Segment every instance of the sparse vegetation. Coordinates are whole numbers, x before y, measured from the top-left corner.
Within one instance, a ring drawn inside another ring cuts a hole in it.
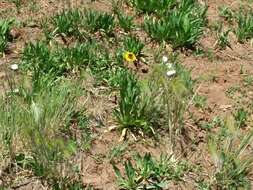
[[[135,75],[126,71],[122,71],[119,83],[120,96],[119,105],[119,109],[115,109],[115,115],[119,123],[123,128],[128,129],[132,131],[141,131],[147,133],[153,133],[154,135],[154,130],[152,124],[152,120],[153,120],[158,118],[151,117],[155,114],[155,106],[152,102],[152,98],[145,96],[139,83]]]
[[[204,27],[206,23],[206,18],[205,14],[207,9],[204,7],[202,7],[193,1],[182,1],[176,8],[163,14],[162,18],[149,17],[145,18],[144,27],[146,31],[150,36],[152,38],[158,41],[167,41],[172,44],[173,48],[185,47],[189,48],[195,45],[201,36],[202,36]]]
[[[106,13],[102,13],[94,11],[89,11],[85,13],[85,26],[87,26],[91,32],[96,32],[100,30],[101,30],[106,33],[109,34],[111,33],[113,29],[115,24],[114,17],[113,15]]]
[[[19,13],[21,8],[22,2],[21,0],[10,0],[11,2],[15,4],[17,12]]]
[[[30,70],[34,72],[34,76],[41,74],[52,74],[52,76],[61,76],[65,74],[63,73],[69,72],[77,68],[81,68],[87,66],[91,60],[92,54],[92,45],[88,45],[84,44],[83,45],[79,44],[72,48],[60,48],[55,50],[51,50],[47,44],[43,42],[38,42],[34,44],[28,44],[24,50],[23,54],[23,58],[22,67],[26,70]]]
[[[80,27],[82,26],[83,18],[84,20],[83,14],[81,11],[77,10],[69,10],[65,11],[64,9],[64,11],[56,15],[52,18],[52,22],[54,26],[55,27],[54,32],[61,35],[71,36],[72,35],[76,36],[80,35],[81,31]]]
[[[123,189],[130,190],[142,188],[155,189],[163,189],[167,188],[167,185],[170,180],[175,180],[177,181],[183,179],[184,173],[189,171],[190,169],[186,162],[179,162],[172,157],[161,155],[159,160],[155,160],[150,154],[145,154],[142,158],[138,153],[135,157],[136,165],[133,165],[131,161],[125,162],[124,165],[125,169],[126,177],[123,176],[118,168],[114,166],[114,169],[117,176],[118,180],[119,187]]]
[[[248,176],[251,169],[252,161],[251,157],[251,153],[246,153],[248,146],[252,141],[252,137],[253,133],[249,132],[246,136],[242,137],[240,132],[238,126],[236,126],[233,118],[228,118],[225,124],[225,134],[224,132],[219,135],[211,137],[209,141],[209,149],[213,159],[216,169],[216,170],[213,176],[212,182],[214,187],[222,189],[240,188],[247,189],[251,189],[251,185]]]
[[[239,42],[244,42],[244,41],[252,38],[253,36],[253,23],[252,19],[253,17],[253,13],[250,11],[243,10],[241,9],[238,14],[237,19],[237,25],[238,25],[236,30],[235,31],[237,37]]]
[[[47,82],[47,85],[42,85],[39,87],[30,89],[24,86],[20,88],[20,93],[12,95],[8,97],[2,97],[1,102],[1,110],[0,114],[1,120],[1,141],[1,151],[5,152],[3,159],[5,160],[11,157],[11,161],[22,162],[23,169],[32,169],[32,170],[36,176],[41,177],[53,184],[61,182],[66,176],[62,176],[61,169],[62,165],[71,155],[75,153],[76,142],[68,134],[68,137],[64,134],[61,128],[69,122],[70,116],[75,108],[76,100],[79,95],[77,87],[66,81],[57,82],[56,84],[48,85],[48,82],[44,76],[36,79],[36,83],[42,83]],[[2,105],[8,102],[7,106]]]
[[[231,46],[229,38],[229,34],[231,31],[231,29],[224,30],[222,24],[220,23],[217,27],[217,40],[216,45],[217,43],[218,48],[222,49],[226,49],[226,47],[230,47],[231,49]]]
[[[230,190],[251,189],[252,173],[252,101],[253,21],[252,4],[248,1],[233,2],[225,0],[221,2],[190,0],[142,0],[84,1],[20,0],[2,0],[0,4],[0,165],[0,189],[29,189],[76,190],[109,189],[133,190],[144,189],[164,190],[169,189]]]
[[[13,22],[14,21],[8,20],[0,20],[0,54],[1,56],[3,52],[4,53],[5,50],[8,42],[11,38],[10,36],[10,32],[11,26]]]
[[[231,23],[233,21],[234,15],[235,14],[233,10],[227,6],[220,6],[219,9],[219,15],[225,19],[227,21]]]
[[[144,45],[138,38],[131,36],[125,38],[123,44],[124,46],[124,50],[127,51],[134,53],[137,57],[141,55],[142,51],[143,47],[144,49]]]
[[[248,112],[243,108],[238,109],[234,114],[234,117],[238,128],[240,128],[246,126],[246,122],[248,118]]]
[[[206,101],[207,100],[205,96],[197,95],[195,96],[193,102],[194,100],[194,105],[198,108],[203,108],[201,109],[205,108],[206,104],[207,104]]]
[[[144,1],[142,0],[131,0],[132,5],[139,11],[146,13],[156,13],[161,14],[167,10],[165,9],[168,9],[172,7],[172,6],[176,4],[176,1],[174,0],[157,0],[159,1],[151,0]]]
[[[125,13],[117,11],[117,16],[119,24],[119,25],[124,31],[129,32],[134,26],[133,21],[134,17],[132,16],[128,16],[123,14]]]

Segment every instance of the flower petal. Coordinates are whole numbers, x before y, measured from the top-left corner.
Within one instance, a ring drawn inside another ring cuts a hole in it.
[[[169,77],[171,77],[175,75],[176,73],[176,71],[174,70],[170,70],[168,71],[167,71],[166,75]]]
[[[162,58],[163,63],[167,63],[168,61],[168,57],[164,56]]]
[[[13,71],[18,70],[18,65],[17,64],[13,64],[10,66],[11,70],[15,70]]]

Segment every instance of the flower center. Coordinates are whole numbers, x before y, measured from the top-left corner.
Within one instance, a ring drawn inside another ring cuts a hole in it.
[[[134,59],[133,54],[130,54],[128,55],[129,59],[133,59],[133,57]]]

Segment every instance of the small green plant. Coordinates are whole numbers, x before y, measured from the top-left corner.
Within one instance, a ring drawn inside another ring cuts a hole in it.
[[[211,187],[210,186],[207,182],[203,181],[199,181],[201,182],[197,182],[196,188],[199,190],[211,190]]]
[[[119,86],[119,81],[121,80],[121,76],[122,70],[126,69],[125,68],[116,66],[117,67],[112,68],[110,72],[109,71],[109,76],[107,80],[107,84],[108,83],[110,87],[114,88],[118,88]],[[121,57],[122,59],[122,55],[121,53]],[[121,61],[120,63],[122,63]]]
[[[34,0],[30,0],[28,6],[30,11],[33,12],[39,11],[40,7],[38,3]]]
[[[12,23],[13,25],[13,20],[0,20],[0,56],[5,51],[7,44],[7,42],[11,40],[10,32],[11,28]]]
[[[223,50],[224,49],[226,49],[226,47],[230,47],[231,48],[229,37],[229,33],[231,32],[231,29],[225,30],[224,31],[222,23],[218,23],[215,27],[216,32],[217,40],[215,44],[215,46],[217,46],[219,48]]]
[[[152,124],[151,119],[152,121],[152,115],[149,109],[149,106],[153,106],[152,105],[148,96],[143,96],[140,84],[139,84],[138,80],[134,74],[130,73],[127,71],[123,70],[121,73],[121,77],[119,83],[120,98],[119,103],[119,108],[114,111],[114,114],[117,120],[121,127],[122,128],[128,129],[133,132],[134,131],[142,131],[146,133],[154,133],[153,131]]]
[[[128,51],[133,53],[137,56],[140,56],[142,52],[143,47],[144,49],[144,45],[137,37],[129,36],[127,37],[125,37],[124,40],[123,44],[124,46],[124,51]]]
[[[34,43],[36,44],[31,43],[26,46],[23,51],[23,55],[22,60],[23,64],[22,67],[27,70],[34,69],[34,72],[48,73],[52,71],[52,70],[56,70],[54,67],[53,58],[51,55],[50,49],[49,48],[46,43],[40,42]]]
[[[193,89],[195,84],[195,80],[192,79],[191,75],[191,71],[190,69],[186,69],[183,65],[177,62],[174,65],[177,72],[177,75],[180,80],[183,84],[188,92],[191,94],[193,93]]]
[[[253,161],[251,152],[247,152],[248,145],[252,143],[253,132],[251,130],[247,135],[243,135],[239,129],[236,125],[233,117],[227,117],[225,124],[226,133],[221,133],[215,136],[214,135],[210,136],[208,143],[209,150],[214,161],[215,166],[216,170],[211,181],[212,187],[220,189],[241,189],[239,188],[246,189],[251,189],[250,179],[249,181],[248,175],[252,168]]]
[[[219,126],[220,127],[224,127],[223,120],[219,117],[217,116],[213,118],[211,122],[207,122],[203,123],[200,127],[205,130],[209,130],[214,128],[215,127]]]
[[[193,100],[193,102],[195,106],[195,107],[203,109],[206,105],[207,103],[207,98],[205,96],[197,95],[196,95]]]
[[[217,38],[218,38],[217,42],[218,46],[222,49],[226,49],[224,48],[228,47],[232,48],[231,47],[229,39],[229,36],[228,36],[231,30],[226,30],[228,31],[221,31],[218,33],[217,34]]]
[[[138,11],[146,13],[157,13],[161,14],[168,9],[170,9],[174,4],[175,6],[176,2],[175,0],[131,0],[132,4]]]
[[[52,22],[55,27],[54,33],[62,35],[71,36],[79,36],[81,35],[81,31],[80,27],[82,26],[83,18],[83,14],[81,11],[77,10],[64,10],[64,11],[56,15],[52,18]]]
[[[234,11],[230,8],[226,6],[221,6],[217,9],[219,10],[219,16],[224,18],[226,21],[231,22],[232,22],[232,21],[234,17]]]
[[[123,144],[119,144],[112,148],[109,153],[108,156],[109,161],[111,162],[115,159],[122,156],[125,152],[128,146],[128,144],[126,143],[121,143]]]
[[[172,10],[167,13],[162,17],[158,19],[159,18],[146,17],[144,23],[144,27],[145,31],[149,34],[152,39],[159,41],[167,41],[171,43],[174,48],[178,48],[183,47],[190,48],[195,45],[203,33],[204,27],[206,23],[206,11],[207,9],[200,6],[195,3],[188,3],[187,1],[183,1],[178,7]]]
[[[88,150],[91,146],[92,134],[90,129],[88,126],[89,122],[89,118],[86,115],[85,110],[83,111],[76,111],[70,114],[69,117],[69,123],[67,123],[66,127],[65,127],[63,132],[66,134],[73,134],[73,137],[72,137],[77,143],[78,141],[77,145],[81,148],[85,150]],[[73,132],[73,128],[74,126],[75,130]]]
[[[96,48],[95,44],[91,43],[78,44],[78,42],[75,46],[68,48],[62,48],[58,47],[54,49],[49,47],[45,42],[38,42],[36,43],[31,43],[26,46],[23,52],[22,63],[21,67],[25,70],[31,71],[35,74],[32,76],[36,77],[37,75],[50,74],[55,77],[61,76],[72,71],[77,71],[82,68],[86,68],[90,65],[95,66],[90,63],[94,63],[97,59],[97,56],[95,56],[94,51]]]
[[[236,28],[235,33],[238,39],[238,41],[242,43],[249,39],[253,38],[253,15],[252,11],[246,11],[241,9],[238,14],[237,19],[237,30]]]
[[[253,82],[253,77],[251,75],[248,75],[244,76],[244,77],[243,81],[245,86],[252,86]]]
[[[85,14],[85,19],[84,23],[88,28],[91,32],[103,31],[104,32],[107,34],[111,34],[115,24],[114,17],[112,14],[106,13],[102,13],[94,11],[87,11]]]
[[[55,36],[53,35],[55,35],[51,30],[50,24],[50,20],[46,18],[47,19],[42,19],[40,22],[40,28],[42,28],[43,33],[45,37],[45,41],[49,43]],[[55,32],[56,33],[58,32],[58,28]]]
[[[129,16],[124,14],[121,12],[117,12],[117,16],[119,25],[125,32],[128,32],[134,27],[133,20],[134,17],[133,16]]]
[[[90,61],[89,65],[88,66],[91,72],[96,78],[98,83],[102,82],[104,84],[110,84],[115,77],[117,78],[118,71],[120,68],[119,66],[114,63],[109,52],[109,50],[102,45],[99,45],[95,47],[93,52],[94,54],[94,55]]]
[[[246,122],[248,118],[248,112],[244,110],[246,109],[243,108],[238,109],[234,114],[234,117],[237,125],[239,129],[240,128],[246,126]]]
[[[33,73],[33,77],[37,78],[41,75],[47,74],[56,79],[57,78],[64,76],[68,74],[77,74],[90,68],[91,73],[95,76],[98,82],[109,82],[110,78],[113,77],[115,69],[111,59],[110,55],[105,47],[93,41],[90,42],[82,43],[77,43],[70,47],[65,47],[63,48],[58,46],[54,47],[49,47],[49,45],[44,42],[31,43],[26,46],[23,52],[21,68],[25,71],[29,71]]]
[[[161,155],[159,160],[155,160],[150,154],[145,154],[143,157],[138,154],[135,157],[136,164],[134,166],[131,161],[124,162],[126,178],[123,176],[118,168],[114,165],[114,170],[116,175],[118,179],[118,184],[120,188],[128,190],[143,189],[166,189],[166,186],[169,181],[172,180],[180,181],[184,174],[189,170],[189,166],[185,162],[181,162],[173,159],[173,155],[172,157]]]
[[[55,52],[52,52],[52,56],[54,56],[59,66],[59,62],[63,64],[59,67],[68,71],[74,70],[78,70],[78,69],[87,67],[89,65],[95,61],[97,55],[95,55],[96,44],[92,43],[81,43],[83,44],[78,43],[73,46],[74,47],[68,48],[57,48],[59,49]]]

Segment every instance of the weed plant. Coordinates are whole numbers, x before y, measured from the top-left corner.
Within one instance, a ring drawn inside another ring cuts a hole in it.
[[[62,48],[58,47],[54,48],[50,48],[46,43],[42,42],[36,42],[35,44],[31,43],[26,46],[23,52],[22,61],[22,68],[25,70],[31,71],[35,74],[33,76],[41,74],[50,74],[53,76],[62,76],[66,73],[83,68],[85,68],[96,60],[95,51],[96,47],[95,44],[91,43],[76,44],[76,45],[70,48]]]
[[[115,86],[117,82],[114,78],[118,76],[117,72],[121,69],[121,66],[116,64],[112,60],[112,58],[109,52],[104,46],[94,41],[83,43],[77,43],[71,47],[63,47],[57,46],[49,47],[46,42],[41,42],[31,43],[26,46],[23,52],[21,67],[23,71],[33,72],[34,81],[41,75],[51,75],[51,77],[57,79],[57,78],[66,76],[68,74],[78,74],[83,71],[87,71],[94,75],[98,84],[100,83],[107,84]]]
[[[248,112],[243,108],[241,108],[237,110],[233,115],[235,119],[236,123],[238,127],[238,128],[242,128],[242,127],[246,126],[246,123],[248,119]]]
[[[102,31],[107,34],[111,34],[115,24],[115,21],[114,16],[108,13],[101,13],[96,11],[86,10],[83,11],[76,9],[72,10],[65,10],[62,12],[56,15],[52,18],[52,23],[55,28],[53,32],[53,37],[55,34],[59,34],[63,36],[74,36],[80,39],[84,39],[86,35],[85,31],[93,33],[95,32]]]
[[[161,14],[172,7],[177,3],[176,0],[131,0],[132,5],[137,9],[137,11],[145,13],[156,13]]]
[[[196,95],[193,100],[194,106],[198,108],[204,109],[207,103],[207,98],[205,96],[197,95]]]
[[[162,110],[162,118],[160,122],[165,126],[165,128],[169,130],[169,137],[171,145],[171,150],[174,150],[175,143],[178,136],[181,132],[183,125],[183,117],[186,110],[187,104],[190,100],[192,94],[193,82],[189,74],[183,67],[178,65],[175,70],[178,72],[177,76],[173,78],[169,78],[166,74],[166,65],[156,65],[153,69],[153,71],[150,76],[148,84],[149,86],[150,92],[156,100],[156,104],[159,105],[159,110]]]
[[[52,18],[52,23],[54,27],[56,27],[54,31],[55,34],[59,34],[65,36],[80,36],[81,34],[81,29],[83,22],[84,17],[82,12],[78,10],[65,10],[60,13],[56,15]]]
[[[129,36],[127,37],[125,37],[123,43],[124,47],[124,51],[128,51],[133,53],[137,56],[140,56],[144,47],[144,45],[137,37]]]
[[[229,38],[229,34],[231,31],[231,29],[225,30],[223,29],[222,24],[221,22],[217,27],[217,37],[216,46],[217,44],[219,48],[223,50],[224,49],[226,49],[226,47],[230,47],[231,49],[231,46]]]
[[[172,44],[173,48],[179,48],[181,47],[190,48],[194,46],[202,35],[204,30],[204,26],[206,25],[206,7],[202,7],[192,1],[182,1],[177,7],[170,11],[164,14],[161,18],[151,17],[146,17],[144,23],[144,28],[151,38],[158,41],[163,42],[161,41],[166,41]]]
[[[216,170],[213,176],[211,184],[216,188],[221,189],[241,189],[239,188],[246,189],[251,189],[251,184],[249,178],[249,174],[252,168],[252,164],[253,162],[252,157],[252,153],[247,151],[248,146],[252,143],[253,132],[249,131],[246,135],[243,135],[236,124],[233,117],[228,117],[225,123],[225,134],[223,130],[223,132],[216,135],[210,135],[208,146],[209,146],[209,150],[212,156],[214,163],[216,167]]]
[[[0,20],[0,55],[4,52],[7,46],[7,42],[11,40],[10,32],[12,24],[13,24],[13,20]]]
[[[91,32],[95,32],[102,31],[106,33],[107,34],[111,34],[112,31],[114,27],[115,23],[115,21],[114,16],[108,13],[101,13],[94,11],[88,11],[86,12],[85,13],[85,19],[84,24],[90,31]]]
[[[129,16],[124,14],[123,12],[117,11],[116,15],[117,13],[117,15],[119,26],[126,32],[132,31],[131,30],[134,26],[133,20],[134,18],[133,16]]]
[[[26,162],[25,169],[31,169],[35,175],[47,180],[51,183],[62,179],[61,166],[71,155],[75,153],[76,147],[75,142],[67,135],[62,133],[62,129],[69,121],[70,115],[74,112],[77,98],[80,94],[77,86],[65,80],[53,85],[43,85],[43,88],[35,90],[25,86],[21,87],[19,93],[8,96],[1,97],[0,116],[1,119],[0,126],[1,133],[0,138],[0,143],[4,150],[6,158],[11,158],[11,160]],[[42,76],[44,77],[36,80],[42,80],[43,82],[46,76]]]
[[[132,132],[141,131],[147,134],[155,134],[155,129],[162,126],[168,126],[167,128],[170,132],[170,138],[174,146],[177,133],[180,133],[182,126],[182,122],[184,113],[191,94],[192,94],[193,82],[190,77],[190,73],[183,69],[182,66],[177,65],[178,77],[171,79],[166,76],[166,72],[165,65],[159,65],[154,67],[154,70],[146,80],[138,82],[136,76],[130,73],[123,71],[119,81],[119,89],[120,93],[119,108],[115,110],[115,115],[118,122],[122,128],[130,129]]]
[[[241,9],[238,14],[237,19],[237,24],[238,26],[236,30],[235,29],[235,33],[238,39],[238,41],[242,43],[246,41],[245,40],[251,39],[253,36],[253,15],[252,11],[246,11],[242,9]]]
[[[152,158],[151,154],[145,154],[143,157],[137,154],[134,159],[136,164],[134,166],[131,161],[124,162],[125,175],[123,176],[118,168],[114,165],[114,170],[118,180],[118,184],[120,188],[128,190],[141,189],[166,189],[168,181],[173,180],[180,181],[183,176],[189,169],[189,167],[186,162],[181,162],[172,159],[174,158],[172,157],[161,155],[159,160]]]
[[[147,133],[149,133],[153,131],[150,121],[150,117],[147,112],[147,109],[150,104],[149,101],[148,97],[143,97],[142,94],[140,85],[138,82],[138,80],[134,74],[128,72],[123,70],[121,74],[121,77],[119,83],[120,98],[119,103],[119,108],[115,110],[114,114],[118,122],[121,126],[123,128],[129,129],[132,131],[143,131]]]
[[[219,11],[219,15],[229,22],[230,23],[232,23],[233,20],[235,15],[234,11],[230,8],[226,6],[222,6],[218,8]]]
[[[229,37],[230,36],[228,36],[231,30],[227,30],[225,31],[221,31],[221,32],[217,34],[218,40],[218,42],[217,40],[219,47],[222,49],[226,49],[224,48],[229,47],[231,48]]]

